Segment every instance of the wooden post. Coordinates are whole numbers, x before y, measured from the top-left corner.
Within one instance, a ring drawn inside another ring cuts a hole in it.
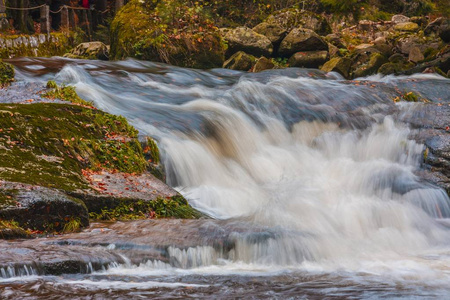
[[[68,8],[65,4],[62,8],[61,13],[61,29],[64,31],[69,31],[70,24],[69,21],[69,13]]]
[[[19,7],[22,8],[22,10],[19,11],[18,28],[22,33],[28,33],[27,22],[28,15],[28,11],[23,9],[25,8],[29,7],[28,6],[29,2],[28,0],[20,0],[19,3]]]
[[[41,29],[41,33],[49,34],[50,32],[50,9],[48,5],[47,5],[40,7],[40,19]]]
[[[9,23],[7,19],[6,13],[5,0],[0,0],[0,32],[6,31],[9,27]]]

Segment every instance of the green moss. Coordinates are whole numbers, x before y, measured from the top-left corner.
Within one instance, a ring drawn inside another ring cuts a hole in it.
[[[114,207],[104,208],[98,212],[91,212],[90,217],[95,220],[128,220],[152,218],[179,218],[190,219],[204,217],[204,215],[191,207],[185,199],[181,196],[175,196],[170,198],[158,198],[152,201],[148,201],[129,199],[123,199]]]
[[[61,104],[39,103],[35,104],[0,104],[0,178],[7,180],[63,189],[69,191],[89,187],[82,174],[82,170],[88,168],[95,170],[105,169],[133,173],[142,173],[146,168],[147,164],[143,155],[141,146],[137,139],[137,132],[124,118],[108,114],[98,110],[77,106]]]
[[[52,99],[57,99],[74,103],[89,106],[93,106],[92,102],[89,102],[84,100],[78,96],[76,92],[74,87],[70,86],[64,86],[64,85],[59,87],[54,81],[48,81],[46,87],[52,90],[50,90],[43,94],[41,94],[41,97]]]
[[[79,218],[72,218],[66,222],[64,225],[62,232],[65,233],[79,232],[80,231],[82,226],[81,222]]]
[[[14,79],[15,74],[14,67],[10,64],[0,61],[0,88],[1,88],[10,84]]]
[[[413,92],[409,92],[407,93],[402,96],[405,101],[412,102],[418,102],[419,100],[419,96]]]
[[[30,237],[29,233],[22,228],[21,228],[17,222],[9,220],[4,220],[0,219],[0,239],[9,239],[26,238]]]
[[[16,203],[15,196],[16,196],[18,191],[14,189],[0,189],[0,209],[6,208],[7,207],[16,206],[17,201]]]

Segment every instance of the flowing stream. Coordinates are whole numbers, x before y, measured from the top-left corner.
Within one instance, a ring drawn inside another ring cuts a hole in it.
[[[171,262],[151,260],[137,264],[130,257],[103,270],[92,270],[84,274],[53,276],[44,275],[6,276],[0,280],[0,298],[58,299],[65,296],[72,299],[179,298],[229,298],[242,297],[265,298],[444,298],[450,294],[450,201],[446,192],[417,176],[422,166],[424,146],[410,138],[415,132],[404,120],[413,111],[424,104],[392,101],[400,92],[413,91],[432,102],[450,105],[450,80],[435,75],[423,74],[406,77],[371,77],[348,82],[336,74],[296,68],[255,73],[245,73],[221,69],[202,71],[131,60],[119,62],[82,61],[54,59],[18,59],[11,61],[17,68],[18,84],[43,83],[50,79],[75,86],[81,97],[94,102],[95,106],[110,113],[123,115],[144,135],[154,136],[160,147],[169,185],[180,191],[194,207],[213,217],[214,231],[219,241],[221,233],[234,242],[232,246],[214,247],[201,241],[190,247],[168,247]],[[183,228],[189,240],[189,230],[204,225],[199,221]]]

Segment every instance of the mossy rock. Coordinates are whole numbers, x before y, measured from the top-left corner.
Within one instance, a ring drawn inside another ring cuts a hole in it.
[[[249,28],[245,27],[238,27],[227,32],[224,38],[228,44],[227,55],[231,55],[237,52],[242,51],[255,56],[271,56],[273,52],[273,46],[270,40],[265,36],[256,32]]]
[[[266,19],[266,22],[270,24],[276,24],[284,29],[289,32],[294,28],[300,27],[309,29],[314,31],[321,35],[326,35],[332,32],[329,24],[327,20],[322,16],[316,13],[309,11],[297,9],[290,8],[288,9],[283,9],[275,12]]]
[[[391,62],[383,64],[378,70],[378,73],[385,75],[396,74],[401,74],[408,70],[410,68],[414,66],[414,64],[410,63],[394,63]]]
[[[257,60],[254,56],[248,54],[242,51],[239,51],[233,55],[226,61],[224,63],[222,68],[226,68],[234,70],[245,71],[249,71],[255,64]]]
[[[272,61],[272,60],[265,57],[260,57],[256,62],[252,70],[254,72],[259,72],[275,68],[275,64]]]
[[[382,65],[387,62],[387,59],[382,54],[378,53],[372,53],[369,58],[368,61],[358,66],[353,72],[353,77],[363,77],[375,74]]]
[[[15,73],[14,68],[11,64],[0,61],[0,88],[8,85],[14,80]]]
[[[321,68],[322,71],[327,72],[331,72],[333,71],[338,73],[342,75],[345,79],[350,79],[350,70],[352,62],[349,58],[342,57],[337,57],[330,60],[324,64]]]
[[[291,57],[288,61],[289,67],[294,67],[317,68],[325,63],[329,57],[329,55],[328,51],[306,51],[302,52],[298,52],[291,56]]]
[[[414,32],[419,30],[419,26],[417,23],[411,22],[405,22],[403,23],[399,23],[394,26],[394,29],[398,31],[410,32]]]
[[[299,28],[295,28],[284,38],[280,45],[278,52],[280,56],[285,57],[289,57],[293,54],[297,52],[307,51],[311,51],[328,50],[328,45],[325,40],[313,31],[309,29]]]
[[[147,164],[143,156],[141,146],[137,138],[137,131],[129,125],[125,118],[108,114],[98,110],[79,106],[60,104],[38,103],[29,105],[21,104],[0,104],[0,159],[0,178],[16,182],[21,182],[66,190],[87,189],[87,183],[82,175],[82,169],[107,169],[130,173],[134,172],[139,173],[145,171]]]

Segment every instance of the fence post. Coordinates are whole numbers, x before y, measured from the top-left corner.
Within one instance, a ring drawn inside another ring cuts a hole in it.
[[[69,31],[70,24],[69,21],[69,13],[68,9],[66,5],[65,4],[62,8],[61,13],[61,29],[64,31]]]
[[[6,17],[6,13],[5,0],[0,0],[0,32],[2,32],[8,29],[9,27],[9,23]]]
[[[40,8],[40,19],[41,29],[41,33],[49,34],[50,32],[50,10],[48,5],[45,5]]]

